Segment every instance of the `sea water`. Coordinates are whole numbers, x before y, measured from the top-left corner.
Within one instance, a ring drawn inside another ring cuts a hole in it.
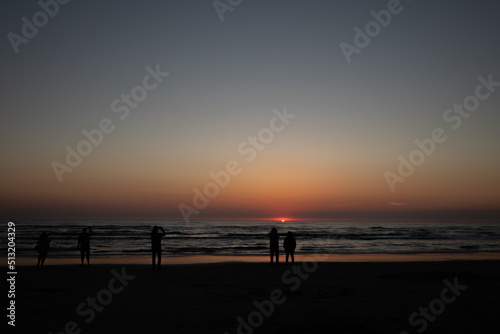
[[[49,233],[51,241],[50,257],[76,257],[80,255],[76,248],[79,234],[84,227],[92,227],[91,250],[92,256],[109,257],[150,255],[150,233],[154,224],[163,227],[167,234],[162,241],[164,254],[168,256],[179,255],[267,255],[269,251],[269,243],[268,234],[272,227],[276,227],[281,236],[280,246],[288,230],[294,234],[297,242],[296,254],[371,254],[464,253],[500,253],[500,223],[402,222],[315,222],[239,221],[205,221],[201,222],[157,221],[91,220],[16,220],[16,256],[37,256],[34,247],[41,232],[45,231]],[[3,221],[2,225],[0,249],[4,255],[7,250],[7,222]]]

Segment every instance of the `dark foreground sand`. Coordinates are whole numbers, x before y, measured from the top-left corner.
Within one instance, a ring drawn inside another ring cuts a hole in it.
[[[257,333],[398,333],[405,331],[416,333],[427,324],[424,333],[500,333],[500,261],[449,261],[441,262],[317,263],[317,269],[311,264],[305,270],[301,263],[297,263],[300,273],[293,273],[290,266],[271,267],[268,263],[240,263],[165,265],[162,271],[152,271],[148,265],[95,265],[88,267],[69,265],[38,267],[19,267],[16,285],[16,333],[79,333],[151,333],[239,333]],[[271,295],[280,305],[265,301],[263,311],[259,311],[253,303],[271,299]],[[427,316],[431,321],[418,314],[420,307],[429,309],[430,305],[436,316],[429,310]],[[97,298],[95,307],[101,311],[94,311],[87,301],[88,297]],[[417,312],[413,327],[408,320],[413,312]],[[444,281],[448,279],[449,285],[461,285],[452,291]],[[124,271],[125,275],[136,276],[114,279]],[[238,316],[245,320],[246,325],[239,325]]]

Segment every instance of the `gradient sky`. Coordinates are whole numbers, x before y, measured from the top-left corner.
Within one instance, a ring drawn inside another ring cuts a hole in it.
[[[223,170],[229,160],[240,162],[241,172],[192,219],[264,219],[271,218],[344,220],[407,219],[500,219],[500,87],[454,131],[442,118],[445,111],[475,92],[479,75],[500,82],[500,3],[493,1],[401,1],[402,11],[348,63],[338,45],[342,42],[354,44],[355,27],[374,20],[369,11],[386,9],[388,1],[295,1],[245,0],[220,20],[211,1],[73,1],[59,7],[59,12],[15,53],[8,38],[9,31],[21,35],[22,17],[32,18],[40,8],[35,0],[4,3],[1,18],[3,38],[1,44],[1,170],[0,209],[2,218],[140,218],[183,219],[178,207],[182,202],[193,207],[194,188],[203,189],[211,180],[209,172]],[[387,171],[397,173],[400,155],[407,157],[416,147],[414,140],[428,138],[434,128],[443,128],[448,137],[404,183],[398,183],[392,192],[383,174]],[[97,128],[102,118],[110,118],[115,128],[79,165],[59,182],[51,165],[54,161],[65,163],[67,144],[73,148],[84,138],[81,130]],[[111,110],[111,102],[142,84],[147,66],[156,67],[171,74],[122,120]],[[250,163],[237,149],[240,144],[269,125],[274,109],[297,115]]]

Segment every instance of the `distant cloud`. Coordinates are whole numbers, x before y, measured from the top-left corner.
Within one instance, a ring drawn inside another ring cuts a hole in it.
[[[389,205],[398,206],[402,206],[408,204],[405,202],[388,202]]]

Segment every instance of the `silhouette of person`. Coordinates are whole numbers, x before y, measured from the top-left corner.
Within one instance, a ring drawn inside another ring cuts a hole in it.
[[[90,265],[89,261],[90,257],[90,237],[93,235],[91,227],[88,227],[89,231],[87,234],[87,228],[83,228],[81,234],[79,235],[77,249],[81,250],[80,251],[81,257],[81,266],[83,266],[85,256],[86,254],[87,264]]]
[[[38,254],[38,259],[37,266],[43,266],[44,263],[50,246],[51,239],[49,239],[48,234],[48,233],[44,231],[40,235],[37,240],[37,242],[35,248],[37,251],[39,255]]]
[[[162,254],[161,245],[161,238],[166,235],[166,233],[162,227],[154,226],[151,233],[150,234],[151,238],[152,256],[152,262],[153,270],[155,269],[156,265],[155,266],[156,258],[157,257],[158,258],[158,262],[157,269],[161,271],[161,252]],[[160,228],[162,232],[157,232]]]
[[[289,255],[291,255],[291,260],[293,265],[294,261],[294,254],[296,246],[296,241],[291,231],[289,231],[286,236],[283,243],[283,248],[285,249],[286,255],[286,263],[288,264]]]
[[[269,232],[270,248],[270,261],[271,265],[273,265],[273,261],[274,255],[276,258],[276,265],[279,265],[279,235],[276,228],[273,227],[270,233]]]

